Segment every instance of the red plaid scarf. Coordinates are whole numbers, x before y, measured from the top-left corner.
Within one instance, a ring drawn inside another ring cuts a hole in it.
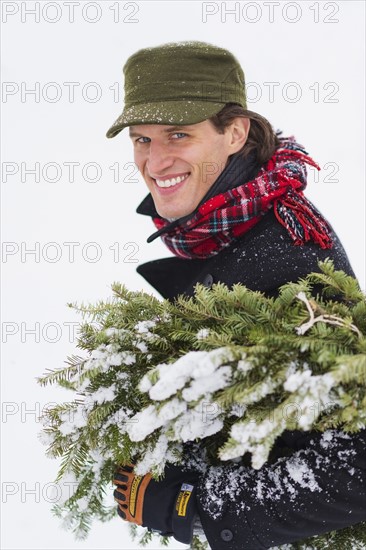
[[[163,231],[161,237],[166,246],[177,256],[183,258],[206,258],[215,255],[257,224],[269,209],[273,208],[277,219],[287,230],[295,245],[302,245],[308,241],[312,241],[324,248],[331,248],[332,244],[329,226],[312,204],[306,198],[302,192],[307,182],[306,163],[320,170],[319,166],[307,155],[303,147],[292,137],[280,138],[281,144],[267,163],[261,168],[257,177],[250,181],[211,198],[201,205],[192,217],[173,224],[162,218],[152,218],[159,231],[166,227],[167,231]]]

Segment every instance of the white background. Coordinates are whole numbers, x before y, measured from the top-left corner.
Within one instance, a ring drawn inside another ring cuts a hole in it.
[[[2,302],[2,549],[133,549],[125,524],[118,519],[108,524],[95,524],[87,541],[78,542],[52,517],[49,487],[56,475],[57,462],[47,459],[37,437],[41,425],[35,419],[47,403],[67,399],[68,395],[54,388],[40,389],[35,380],[47,370],[61,367],[67,356],[78,351],[68,323],[81,321],[65,304],[69,302],[92,302],[110,296],[110,283],[119,280],[133,289],[152,290],[135,272],[136,263],[168,255],[160,241],[147,245],[146,238],[155,229],[149,219],[135,214],[135,209],[146,193],[143,181],[135,174],[130,179],[132,150],[125,131],[113,140],[106,140],[105,133],[122,109],[121,69],[128,56],[143,47],[179,40],[203,40],[230,49],[242,63],[248,84],[249,108],[267,117],[275,128],[296,136],[323,169],[316,184],[312,171],[309,180],[308,194],[338,232],[361,284],[365,287],[364,96],[364,2],[182,2],[75,2],[74,22],[70,22],[70,8],[60,2],[24,2],[2,2],[2,80],[5,87],[2,102],[2,169],[18,171],[3,178],[2,240],[8,254],[2,256],[3,285]],[[40,182],[24,170],[33,168],[40,162]],[[74,181],[70,181],[66,163],[77,162]],[[87,182],[96,176],[89,162],[100,165],[100,181]],[[73,100],[65,82],[78,83]],[[111,165],[119,164],[120,180],[115,182]],[[46,163],[58,163],[60,180],[52,182],[58,173]],[[39,23],[27,10],[40,9]],[[39,97],[24,92],[39,85]],[[77,243],[73,262],[68,243]],[[39,254],[25,254],[39,245]],[[273,98],[269,97],[270,82],[274,88]],[[102,97],[93,102],[97,90]],[[177,542],[171,548],[183,548]],[[101,259],[93,261],[97,252]],[[114,97],[118,85],[120,94]]]

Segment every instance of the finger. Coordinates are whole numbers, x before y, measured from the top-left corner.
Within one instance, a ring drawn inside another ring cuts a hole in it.
[[[117,467],[116,473],[123,473],[123,471],[130,473],[132,473],[134,468],[134,465],[132,464],[128,464],[126,465],[125,465]]]
[[[124,520],[126,520],[126,514],[121,510],[119,506],[117,508],[117,512],[120,517]]]
[[[123,475],[119,473],[116,473],[114,474],[113,483],[117,485],[121,484],[125,484],[128,483],[129,479],[127,475]]]
[[[118,501],[126,502],[126,497],[124,493],[121,492],[116,489],[113,494],[114,498]]]

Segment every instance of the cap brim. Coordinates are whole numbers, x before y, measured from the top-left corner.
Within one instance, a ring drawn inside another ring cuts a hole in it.
[[[146,103],[125,108],[122,113],[109,129],[106,134],[107,138],[113,138],[123,129],[127,126],[148,124],[181,125],[195,124],[203,121],[218,113],[225,105],[225,103],[216,103],[205,101],[183,101],[173,101]]]

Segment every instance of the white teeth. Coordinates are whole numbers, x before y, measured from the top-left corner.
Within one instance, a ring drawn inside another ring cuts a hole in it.
[[[156,180],[157,185],[160,187],[169,187],[173,186],[187,178],[190,175],[188,174],[187,174],[183,176],[179,176],[175,178],[164,180]]]

